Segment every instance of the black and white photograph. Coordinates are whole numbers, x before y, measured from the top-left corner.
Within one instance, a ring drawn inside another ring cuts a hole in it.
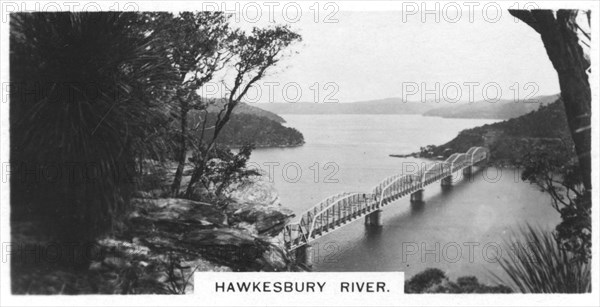
[[[550,304],[592,306],[599,304],[598,205],[598,40],[598,3],[593,1],[496,1],[466,2],[430,1],[286,1],[65,2],[3,1],[2,6],[1,58],[2,256],[2,305],[132,305],[345,306],[466,304],[528,306]]]

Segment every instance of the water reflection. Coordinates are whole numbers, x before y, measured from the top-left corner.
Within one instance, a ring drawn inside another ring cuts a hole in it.
[[[423,201],[413,201],[411,202],[410,203],[410,208],[411,216],[417,216],[423,213],[425,208],[425,202]]]

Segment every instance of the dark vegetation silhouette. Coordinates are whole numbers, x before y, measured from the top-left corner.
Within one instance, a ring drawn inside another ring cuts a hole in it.
[[[520,291],[544,293],[563,292],[575,292],[582,293],[591,291],[591,267],[589,263],[591,256],[591,172],[591,90],[589,82],[591,33],[587,32],[584,27],[591,28],[591,11],[569,10],[509,10],[512,15],[524,22],[539,33],[549,58],[558,74],[562,100],[570,133],[574,145],[575,159],[567,155],[571,148],[561,151],[542,147],[532,148],[532,152],[524,157],[522,178],[535,184],[552,197],[552,205],[560,213],[562,220],[553,234],[545,234],[530,227],[527,231],[523,231],[525,239],[531,240],[537,264],[533,266],[528,265],[528,259],[524,257],[501,263],[507,274]]]
[[[589,54],[591,38],[591,33],[586,32],[578,22],[578,16],[587,22],[587,27],[591,29],[591,11],[585,11],[562,9],[557,11],[547,10],[508,10],[511,14],[525,23],[539,33],[549,58],[558,74],[559,83],[570,132],[574,142],[580,171],[582,175],[582,183],[587,191],[591,193],[591,90],[589,82],[589,75],[591,67]]]
[[[126,209],[136,177],[135,160],[136,154],[159,155],[165,150],[164,139],[152,138],[157,134],[161,134],[168,119],[161,102],[154,99],[168,84],[171,69],[163,54],[152,47],[155,37],[145,35],[136,27],[141,15],[133,13],[30,13],[11,15],[11,35],[10,72],[12,85],[10,112],[11,166],[11,210],[13,218],[23,217],[38,222],[41,228],[40,234],[47,235],[61,242],[86,242],[110,230]]]
[[[141,185],[158,184],[161,180],[144,180],[148,161],[168,166],[173,159],[178,165],[171,187],[175,196],[183,196],[179,188],[184,164],[193,165],[193,176],[187,193],[188,199],[195,184],[208,180],[216,181],[219,194],[229,185],[254,174],[244,169],[254,145],[244,146],[239,154],[234,155],[218,146],[219,137],[251,86],[265,76],[283,58],[291,54],[288,47],[302,38],[286,26],[255,28],[246,32],[230,28],[228,15],[221,12],[171,13],[125,13],[121,12],[79,13],[64,12],[60,13],[27,13],[11,14],[10,58],[11,94],[10,116],[11,160],[11,219],[31,222],[36,229],[36,235],[50,241],[81,246],[94,242],[100,236],[120,229],[132,195]],[[198,96],[196,91],[219,71],[226,68],[235,71],[231,84],[223,81],[229,90],[222,103],[215,105],[213,100]],[[269,119],[266,126],[291,135],[291,143],[301,143],[301,135]],[[192,127],[187,119],[190,112],[210,113],[210,126],[206,117],[197,117]],[[240,119],[256,122],[240,125],[240,130],[262,124],[242,114]],[[90,259],[78,254],[78,265],[86,267]],[[214,157],[224,159],[224,164],[210,164]],[[74,261],[70,259],[57,265],[71,266]],[[239,145],[247,145],[236,137],[229,135]],[[192,152],[193,161],[186,161],[188,150]]]
[[[583,293],[591,291],[591,182],[591,90],[589,82],[591,33],[584,30],[585,25],[590,29],[591,11],[567,10],[509,10],[510,14],[519,19],[539,33],[553,67],[557,72],[561,91],[560,98],[554,103],[515,119],[463,131],[459,136],[450,142],[438,147],[430,145],[421,149],[422,155],[433,157],[460,150],[466,146],[488,146],[496,159],[505,159],[522,169],[522,179],[536,185],[551,196],[552,206],[562,217],[554,232],[546,232],[528,224],[513,234],[505,245],[509,246],[513,242],[520,242],[523,249],[519,250],[515,257],[501,259],[500,264],[508,278],[496,276],[497,281],[505,285],[510,285],[515,292],[538,293]],[[432,275],[428,280],[439,280],[440,273],[428,272],[415,280]]]
[[[451,281],[442,270],[434,268],[429,268],[415,275],[405,282],[405,293],[453,293],[457,294],[462,293],[512,293],[511,289],[503,285],[491,286],[480,283],[476,277],[472,276],[465,276],[457,278],[456,281]]]
[[[514,249],[510,257],[505,257],[498,262],[508,277],[500,277],[492,273],[497,281],[510,286],[516,291],[523,293],[582,293],[591,292],[591,264],[578,259],[579,255],[561,246],[561,241],[556,238],[561,236],[533,226],[527,225],[511,235],[512,239],[517,237],[519,241],[505,242],[506,247],[511,245]],[[520,244],[513,243],[520,242]]]

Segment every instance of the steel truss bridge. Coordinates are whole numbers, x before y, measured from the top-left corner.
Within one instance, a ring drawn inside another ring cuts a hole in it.
[[[441,179],[443,185],[451,185],[452,174],[461,170],[466,174],[470,174],[473,166],[488,160],[489,156],[489,150],[483,147],[472,147],[465,153],[454,153],[444,161],[438,161],[427,164],[415,173],[403,175],[399,174],[388,177],[375,186],[371,193],[357,192],[344,192],[328,197],[303,213],[297,222],[289,223],[284,227],[283,234],[285,247],[289,252],[304,246],[308,246],[311,242],[360,218],[364,216],[366,224],[379,225],[381,208],[403,197],[410,195],[412,201],[421,201],[423,188]]]

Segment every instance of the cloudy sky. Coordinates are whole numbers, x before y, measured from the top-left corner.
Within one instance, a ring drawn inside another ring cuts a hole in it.
[[[425,99],[433,99],[436,94],[443,99],[447,97],[463,101],[500,98],[512,99],[517,95],[522,98],[537,95],[554,94],[559,92],[558,80],[538,34],[528,26],[516,20],[505,10],[498,19],[492,12],[487,18],[496,22],[485,21],[482,11],[475,11],[471,21],[468,16],[462,16],[456,23],[448,22],[455,16],[442,16],[437,23],[434,16],[427,16],[424,22],[421,15],[405,16],[400,12],[340,12],[333,14],[333,23],[323,23],[324,16],[319,16],[320,22],[316,23],[312,14],[304,14],[298,22],[290,23],[291,27],[303,36],[303,41],[293,47],[298,53],[283,61],[263,82],[272,82],[273,95],[269,95],[269,87],[263,83],[259,86],[261,95],[257,96],[258,91],[248,94],[250,98],[260,102],[297,100],[323,102],[327,97],[342,102],[362,101],[404,96],[410,100],[420,100],[423,92],[429,91]],[[238,25],[243,28],[269,25],[268,19],[264,16],[257,24],[241,20]],[[298,87],[302,93],[298,96]]]

